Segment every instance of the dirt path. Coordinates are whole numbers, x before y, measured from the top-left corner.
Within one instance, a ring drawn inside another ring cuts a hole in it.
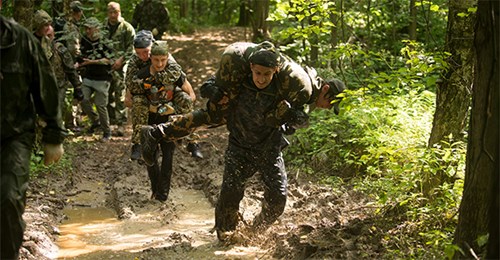
[[[73,171],[61,176],[41,176],[33,181],[29,196],[25,218],[28,224],[21,259],[218,259],[222,258],[257,259],[347,258],[351,259],[376,257],[381,248],[379,235],[370,229],[370,215],[361,196],[349,190],[337,191],[297,178],[297,170],[289,169],[289,195],[285,212],[278,222],[265,232],[247,238],[234,245],[222,245],[210,230],[214,224],[213,209],[221,182],[223,170],[223,156],[227,140],[227,133],[224,127],[200,131],[204,159],[198,160],[190,157],[183,144],[179,144],[175,154],[171,196],[167,202],[161,203],[150,199],[149,183],[145,166],[129,160],[130,125],[125,137],[114,137],[110,143],[100,143],[95,136],[83,136],[74,138],[66,151],[74,156]],[[205,78],[213,73],[221,52],[228,43],[247,40],[242,29],[205,30],[191,35],[168,36],[170,48],[178,62],[182,65],[194,87],[198,87]],[[258,182],[253,180],[247,189],[246,195],[241,204],[241,212],[245,221],[250,222],[259,210],[262,191]],[[203,106],[203,100],[198,100],[196,106]]]

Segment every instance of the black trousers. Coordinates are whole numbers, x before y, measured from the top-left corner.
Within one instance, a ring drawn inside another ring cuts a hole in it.
[[[10,138],[6,140],[1,140],[0,150],[1,166],[0,172],[1,176],[0,180],[1,184],[0,189],[0,220],[1,224],[0,241],[1,245],[0,252],[0,259],[17,259],[19,254],[19,250],[22,244],[25,227],[25,223],[22,217],[25,209],[26,201],[26,193],[28,186],[30,167],[30,160],[33,149],[34,139],[34,133],[24,133],[24,134]]]
[[[229,144],[225,154],[225,166],[222,185],[215,211],[215,228],[222,231],[230,231],[235,230],[238,223],[238,218],[239,204],[244,195],[246,181],[258,171],[261,175],[261,180],[264,186],[264,195],[261,211],[254,221],[254,226],[269,225],[273,223],[283,212],[285,207],[287,194],[287,177],[280,147],[276,147],[267,151],[254,151],[238,147],[232,144]]]
[[[156,149],[156,162],[151,166],[147,167],[148,176],[150,180],[152,192],[152,198],[162,201],[166,201],[168,198],[171,182],[171,178],[173,170],[173,157],[175,150],[176,146],[175,142],[169,141],[162,139],[159,143],[161,151],[161,166],[157,159],[160,157],[160,153],[159,149]],[[158,114],[154,113],[149,113],[148,122],[150,124],[157,124],[166,122],[168,120],[168,116],[162,116]]]

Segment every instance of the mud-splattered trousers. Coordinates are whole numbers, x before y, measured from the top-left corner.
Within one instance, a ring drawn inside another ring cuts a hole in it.
[[[279,126],[270,126],[265,123],[265,115],[277,106],[277,84],[273,84],[262,90],[254,86],[250,76],[242,87],[238,96],[229,105],[230,109],[227,115],[227,128],[229,132],[229,143],[225,155],[225,165],[222,185],[215,211],[215,226],[217,230],[224,231],[236,230],[238,219],[239,204],[244,195],[246,181],[259,171],[264,190],[264,195],[261,212],[256,217],[254,221],[254,227],[265,227],[273,223],[284,211],[287,193],[287,177],[281,151],[285,140]]]
[[[182,91],[181,87],[184,83],[186,79],[178,64],[169,65],[164,70],[153,75],[149,73],[149,66],[143,68],[137,73],[138,79],[143,82],[146,97],[148,101],[148,124],[150,125],[163,123],[168,121],[170,117],[177,113],[186,113],[191,111],[193,106],[193,102],[188,94]],[[173,166],[172,166],[175,147],[175,142],[164,140],[159,142],[161,151],[162,161],[160,166],[157,159],[152,166],[147,166],[148,175],[150,179],[152,191],[152,197],[161,201],[165,201],[168,197]],[[159,157],[159,149],[155,150],[155,158]],[[172,110],[169,113],[167,108],[169,105]],[[172,68],[173,65],[177,66],[180,68]]]
[[[37,39],[23,27],[13,21],[0,16],[0,55],[2,59],[0,63],[0,133],[1,137],[0,148],[0,158],[1,162],[0,175],[0,245],[0,259],[17,259],[22,242],[25,223],[22,217],[25,207],[29,176],[31,154],[33,149],[36,114],[48,124],[42,130],[42,143],[60,144],[64,141],[65,132],[62,125],[58,95],[58,87],[48,61]]]

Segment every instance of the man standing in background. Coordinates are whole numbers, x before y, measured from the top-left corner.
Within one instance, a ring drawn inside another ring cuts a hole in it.
[[[160,41],[170,22],[169,12],[160,1],[156,0],[143,0],[142,2],[138,3],[135,9],[131,23],[133,27],[138,30],[147,30],[152,32],[155,39]]]
[[[116,2],[109,2],[107,6],[107,19],[106,23],[107,33],[107,38],[111,41],[110,44],[112,51],[114,63],[112,65],[112,77],[113,77],[109,91],[108,114],[109,114],[110,124],[117,125],[116,136],[124,136],[124,128],[123,126],[127,121],[124,102],[125,96],[125,89],[124,76],[126,63],[134,53],[133,43],[135,35],[135,31],[131,24],[125,21],[121,14],[120,4]]]

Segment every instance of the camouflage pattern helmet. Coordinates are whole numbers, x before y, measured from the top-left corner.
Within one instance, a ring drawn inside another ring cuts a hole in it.
[[[43,26],[52,23],[52,19],[51,17],[46,11],[42,10],[37,10],[34,15],[33,20],[33,31],[37,31],[39,29]]]
[[[86,27],[95,28],[100,28],[102,25],[100,21],[97,18],[93,17],[89,17],[91,18],[87,18],[84,22],[84,26]]]
[[[152,46],[151,51],[151,56],[158,55],[168,55],[168,45],[166,41],[155,41]]]
[[[81,12],[82,10],[82,3],[79,1],[72,1],[70,4],[70,8],[73,12],[78,13],[76,12]]]

